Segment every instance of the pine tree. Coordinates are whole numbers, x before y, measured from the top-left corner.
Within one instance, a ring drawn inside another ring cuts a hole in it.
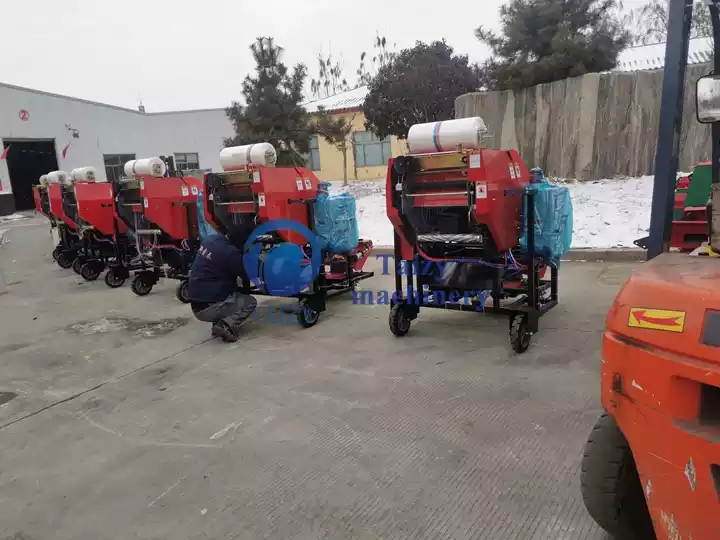
[[[291,74],[281,60],[283,49],[275,44],[272,37],[262,37],[250,46],[256,65],[254,78],[249,75],[244,79],[242,92],[246,103],[233,102],[226,110],[226,114],[232,122],[235,130],[235,136],[225,140],[225,146],[270,142],[275,148],[278,155],[277,165],[303,165],[306,161],[304,156],[309,152],[309,139],[308,118],[307,113],[301,105],[303,101],[303,89],[306,76],[306,67],[302,64],[295,65]]]
[[[454,50],[444,41],[437,41],[431,44],[419,42],[413,48],[403,50],[392,60],[380,69],[369,85],[369,92],[364,105],[366,128],[382,139],[392,135],[404,139],[413,124],[454,118],[454,101],[457,96],[478,89],[478,73],[469,64],[468,56],[453,55]]]
[[[492,49],[493,57],[482,67],[486,75],[485,84],[494,89],[517,89],[577,76],[593,72],[601,72],[615,68],[618,55],[630,42],[630,34],[624,29],[618,13],[616,0],[511,0],[500,8],[502,34],[498,35],[479,26],[475,35]]]

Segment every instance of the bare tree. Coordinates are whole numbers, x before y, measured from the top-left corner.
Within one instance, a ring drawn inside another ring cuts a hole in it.
[[[343,185],[347,185],[348,178],[347,169],[347,155],[348,151],[352,146],[352,136],[354,115],[348,119],[344,117],[334,117],[323,108],[321,106],[315,116],[315,119],[310,126],[311,131],[321,136],[330,144],[342,153],[343,159]]]
[[[631,11],[626,22],[628,28],[633,30],[633,42],[638,45],[643,45],[666,42],[667,37],[669,18],[669,0],[651,0],[643,6]],[[712,35],[712,25],[708,8],[703,1],[696,0],[693,9],[693,19],[691,31],[691,38],[707,37]]]

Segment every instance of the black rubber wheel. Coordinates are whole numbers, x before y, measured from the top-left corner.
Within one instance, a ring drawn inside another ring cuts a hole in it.
[[[146,273],[137,273],[131,283],[131,288],[134,294],[138,296],[145,296],[149,294],[152,290],[154,283],[153,279]]]
[[[299,307],[296,312],[296,317],[300,325],[304,328],[309,328],[315,326],[319,320],[320,314],[318,311],[316,311],[309,306],[305,300],[302,300],[299,305]]]
[[[84,264],[85,264],[85,260],[84,259],[80,257],[76,257],[72,264],[72,268],[75,273],[79,275],[81,274],[81,270]]]
[[[581,491],[585,506],[593,519],[612,536],[620,540],[641,539],[656,539],[641,483],[629,444],[612,417],[604,413],[594,427],[585,446],[581,472]]]
[[[111,288],[119,288],[123,286],[127,278],[115,268],[110,268],[106,274],[104,279],[107,286]]]
[[[523,314],[518,314],[511,319],[510,328],[510,342],[514,351],[519,354],[524,353],[529,348],[531,341],[531,335],[528,331],[528,327],[527,316]]]
[[[53,250],[52,254],[53,260],[57,261],[59,256],[61,252],[61,248],[57,247]]]
[[[103,265],[98,261],[89,261],[81,266],[80,275],[87,281],[93,281],[97,280],[101,273],[103,269]]]
[[[61,252],[58,256],[57,263],[60,267],[64,269],[68,269],[72,267],[75,259],[72,255],[66,252]]]
[[[397,337],[403,337],[409,332],[411,325],[411,320],[406,315],[402,305],[396,304],[391,307],[389,318],[389,326],[392,333]]]
[[[176,296],[179,301],[186,304],[190,303],[189,290],[189,282],[186,280],[182,280],[176,289]]]

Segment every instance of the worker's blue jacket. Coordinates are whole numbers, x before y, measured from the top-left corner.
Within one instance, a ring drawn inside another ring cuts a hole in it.
[[[191,269],[189,283],[189,296],[195,311],[224,300],[231,294],[238,290],[238,278],[243,278],[245,274],[243,263],[243,253],[231,243],[225,235],[217,234],[208,237],[202,242]]]

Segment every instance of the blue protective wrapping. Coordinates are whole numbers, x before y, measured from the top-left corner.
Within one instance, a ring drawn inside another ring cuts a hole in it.
[[[534,203],[535,215],[535,254],[549,260],[557,260],[568,252],[572,243],[573,223],[573,209],[572,202],[568,188],[550,183],[540,169],[532,169],[532,182],[528,188],[535,193]],[[521,236],[520,243],[522,251],[527,251],[527,226],[524,226]],[[527,198],[523,205],[523,212],[526,212]]]
[[[198,230],[200,235],[200,239],[203,240],[211,235],[216,234],[216,232],[208,222],[206,221],[204,211],[204,196],[203,198],[204,190],[199,188],[197,199],[197,208]]]
[[[350,193],[343,193],[332,195],[328,192],[330,185],[327,181],[319,184],[318,193],[314,207],[314,219],[315,233],[329,251],[336,253],[347,253],[356,248],[359,241],[359,231],[356,212],[356,200]]]

